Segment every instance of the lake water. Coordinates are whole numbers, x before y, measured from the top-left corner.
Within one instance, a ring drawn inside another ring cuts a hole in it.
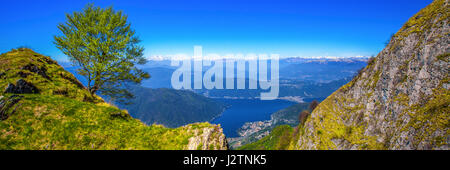
[[[238,137],[237,130],[243,125],[247,122],[250,122],[266,120],[270,120],[270,115],[275,112],[282,109],[286,108],[297,103],[283,100],[275,100],[265,101],[257,99],[252,100],[248,99],[236,99],[238,100],[230,99],[216,99],[231,106],[225,110],[222,115],[211,122],[211,123],[216,124],[220,124],[224,131],[226,137]]]

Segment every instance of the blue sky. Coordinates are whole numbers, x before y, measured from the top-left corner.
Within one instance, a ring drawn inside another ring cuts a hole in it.
[[[394,33],[412,16],[433,1],[431,0],[294,0],[157,0],[128,0],[118,1],[104,0],[98,1],[80,0],[66,1],[52,0],[15,0],[13,1],[4,1],[0,7],[1,22],[0,51],[2,53],[19,46],[28,46],[36,51],[52,57],[58,60],[64,60],[65,56],[52,44],[53,35],[59,35],[57,24],[65,21],[65,13],[70,13],[81,10],[87,3],[91,2],[98,6],[105,7],[113,5],[116,10],[121,10],[129,16],[129,21],[141,39],[146,49],[146,55],[164,55],[181,53],[192,54],[194,44],[203,46],[204,53],[217,53],[223,55],[231,53],[276,53],[282,56],[340,56],[375,55],[383,49],[385,41]]]

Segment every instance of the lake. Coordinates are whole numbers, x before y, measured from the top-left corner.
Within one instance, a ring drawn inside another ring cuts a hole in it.
[[[288,107],[297,103],[283,100],[272,100],[246,99],[218,99],[216,100],[230,105],[223,113],[222,115],[211,122],[211,123],[216,124],[220,124],[224,131],[225,137],[239,137],[237,130],[243,125],[247,122],[261,121],[266,120],[270,120],[271,114],[277,111]]]

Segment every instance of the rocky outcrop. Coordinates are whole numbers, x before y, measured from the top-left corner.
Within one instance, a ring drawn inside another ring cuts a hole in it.
[[[450,103],[449,82],[448,74],[449,68],[449,35],[450,31],[448,22],[449,14],[448,0],[436,0],[411,18],[391,40],[384,50],[375,58],[370,61],[365,69],[349,83],[338,90],[321,103],[314,111],[304,126],[300,128],[298,139],[290,145],[291,149],[444,149],[449,150],[450,134],[449,129],[450,111],[448,107]]]
[[[192,125],[185,126],[189,128],[188,133],[193,135],[193,136],[189,138],[189,142],[185,149],[188,150],[227,150],[227,142],[224,134],[223,133],[223,129],[219,126],[221,125],[215,125],[208,127],[200,128],[202,129],[196,128],[192,128]]]
[[[21,105],[19,104],[18,106],[17,103],[24,97],[22,96],[16,95],[12,95],[8,97],[0,96],[0,120],[5,120],[16,111],[17,107]]]
[[[20,80],[17,80],[16,85],[9,83],[4,92],[5,93],[13,93],[17,94],[32,93],[39,93],[39,90],[32,84],[22,79],[18,79]]]
[[[50,78],[46,73],[47,70],[43,67],[39,68],[39,67],[33,64],[29,64],[27,65],[23,67],[22,66],[22,70],[27,70],[31,72],[35,73],[45,78],[50,80]]]

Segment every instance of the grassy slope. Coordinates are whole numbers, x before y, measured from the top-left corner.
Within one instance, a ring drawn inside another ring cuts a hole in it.
[[[11,114],[6,120],[0,121],[0,149],[184,149],[188,143],[192,130],[212,126],[207,123],[194,124],[174,129],[170,129],[157,125],[147,126],[138,120],[131,118],[126,111],[122,110],[103,102],[102,98],[90,97],[88,93],[78,82],[73,75],[69,73],[48,57],[36,53],[28,49],[18,49],[0,55],[0,70],[3,74],[0,78],[0,89],[5,89],[9,83],[14,83],[19,79],[23,79],[33,84],[40,90],[40,94],[20,94],[23,98],[14,107],[18,108],[12,113],[13,107],[8,108],[7,113]],[[44,69],[48,78],[38,74],[22,68],[30,63]],[[13,94],[1,92],[0,96],[7,98]],[[25,78],[20,76],[19,72],[29,74]]]

